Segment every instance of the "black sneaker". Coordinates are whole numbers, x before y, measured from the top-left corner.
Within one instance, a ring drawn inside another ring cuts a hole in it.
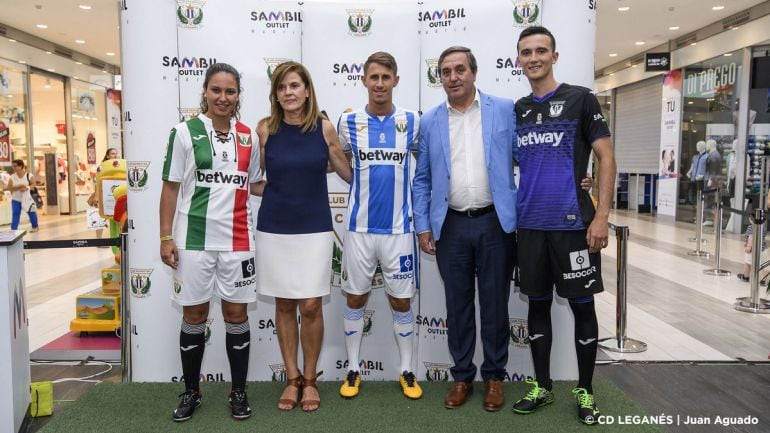
[[[538,382],[530,378],[526,378],[526,383],[532,385],[533,388],[521,399],[514,404],[512,409],[515,413],[522,414],[529,414],[539,407],[553,403],[554,399],[554,395],[553,392],[539,386]]]
[[[177,408],[173,413],[173,420],[177,422],[182,422],[190,419],[192,416],[195,409],[202,404],[202,395],[199,390],[187,390],[178,396],[181,397],[180,402]]]
[[[244,390],[233,390],[229,396],[229,404],[231,408],[232,416],[234,419],[241,420],[249,418],[251,415],[251,409],[250,409],[246,393]]]
[[[593,395],[583,388],[576,388],[571,391],[575,396],[577,400],[578,412],[578,416],[581,422],[590,425],[595,424],[597,421],[600,413],[596,406]]]

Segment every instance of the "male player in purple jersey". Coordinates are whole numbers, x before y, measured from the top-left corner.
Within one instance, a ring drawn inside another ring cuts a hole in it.
[[[578,418],[586,424],[596,424],[599,413],[593,397],[592,380],[597,348],[598,327],[593,296],[603,290],[600,262],[600,251],[608,243],[608,216],[616,169],[610,133],[598,102],[589,89],[556,82],[552,67],[558,60],[553,34],[544,27],[534,26],[521,31],[517,46],[518,59],[532,88],[532,94],[519,100],[515,105],[521,179],[518,192],[517,221],[521,292],[529,297],[528,319],[530,342],[536,377],[527,381],[533,388],[513,406],[514,413],[527,414],[554,401],[549,369],[552,337],[551,312],[554,284],[558,295],[568,299],[575,318],[575,342],[579,375],[578,385],[573,391],[578,403]],[[595,209],[589,194],[580,188],[579,181],[586,169],[592,150],[599,161],[598,173],[599,198]]]

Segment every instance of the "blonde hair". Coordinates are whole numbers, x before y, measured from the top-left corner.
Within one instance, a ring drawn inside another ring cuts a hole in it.
[[[325,118],[319,108],[311,76],[308,70],[302,64],[292,61],[287,61],[277,66],[272,75],[271,80],[271,88],[269,98],[271,106],[271,115],[263,119],[260,123],[264,122],[267,126],[269,134],[273,135],[277,133],[284,118],[284,112],[278,100],[277,95],[278,88],[280,84],[289,73],[293,72],[297,73],[308,91],[308,97],[303,107],[300,127],[302,133],[306,133],[315,130],[317,126],[317,121],[318,117]]]

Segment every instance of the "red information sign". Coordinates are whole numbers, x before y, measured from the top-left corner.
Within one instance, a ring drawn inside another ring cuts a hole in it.
[[[96,164],[97,160],[96,149],[96,145],[94,135],[89,131],[86,141],[87,151],[87,164]]]
[[[4,122],[0,121],[0,166],[11,166],[11,160],[10,133],[9,129]]]

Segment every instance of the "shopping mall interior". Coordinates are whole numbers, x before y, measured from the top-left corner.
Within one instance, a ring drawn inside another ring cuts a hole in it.
[[[746,229],[754,223],[768,194],[770,150],[770,0],[589,0],[596,13],[593,88],[612,133],[618,170],[613,197],[609,246],[601,252],[605,292],[595,295],[600,337],[608,337],[596,360],[596,380],[619,391],[632,404],[616,414],[604,431],[731,432],[770,432],[770,314],[770,267],[764,254],[747,255]],[[132,8],[132,0],[0,0],[0,203],[0,235],[12,228],[11,192],[7,190],[12,160],[22,160],[40,195],[37,228],[23,211],[18,229],[24,231],[24,281],[31,382],[53,381],[53,417],[25,416],[22,427],[0,422],[0,432],[62,431],[56,421],[75,409],[75,402],[92,394],[97,382],[120,384],[127,376],[121,363],[120,320],[113,309],[110,324],[93,326],[75,321],[88,306],[80,301],[121,279],[113,248],[92,240],[110,238],[111,230],[88,200],[96,195],[98,168],[111,148],[120,159],[126,154],[124,93],[137,90],[122,86],[121,8]],[[176,394],[159,400],[165,417],[158,427],[128,431],[169,431]],[[258,416],[275,411],[273,383],[263,397],[253,397],[252,404]],[[198,14],[219,0],[177,0],[178,10]],[[494,419],[490,431],[518,428],[509,409]],[[280,424],[274,431],[310,430],[312,422],[297,417]],[[321,385],[325,408],[338,405],[337,383]],[[513,1],[510,8],[548,8],[555,0]],[[674,415],[674,422],[664,420],[618,422],[625,416]],[[531,431],[579,431],[571,411],[569,427],[535,426]],[[507,384],[506,406],[513,403],[524,384]],[[110,423],[80,431],[123,431],[122,426]],[[744,267],[747,260],[763,264],[756,278]],[[371,431],[396,431],[394,425],[370,425]],[[6,313],[15,332],[14,299]],[[711,425],[685,425],[684,418],[705,420]],[[731,426],[717,423],[719,416],[736,418]],[[435,393],[443,395],[450,385],[434,384]],[[424,431],[436,431],[427,424],[419,424]],[[617,237],[626,227],[628,239]]]

